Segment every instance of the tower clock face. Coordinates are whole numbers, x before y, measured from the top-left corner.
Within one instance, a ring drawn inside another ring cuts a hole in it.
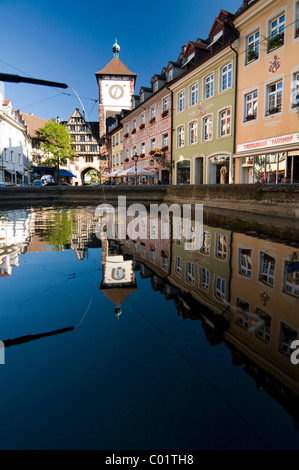
[[[124,89],[120,85],[114,84],[116,85],[111,85],[109,89],[109,94],[111,98],[115,99],[119,99],[123,97],[124,93]]]

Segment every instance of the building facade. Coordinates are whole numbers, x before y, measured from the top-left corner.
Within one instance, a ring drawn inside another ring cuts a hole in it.
[[[173,95],[173,158],[174,162],[173,175],[174,184],[200,184],[233,183],[233,153],[234,145],[235,91],[236,54],[232,45],[237,38],[238,34],[232,23],[233,14],[221,10],[214,22],[206,40],[198,39],[194,42],[189,41],[183,53],[183,63],[184,73],[170,84]]]
[[[236,131],[236,152],[235,157],[236,183],[262,183],[299,182],[299,127],[298,123],[299,99],[299,2],[295,0],[260,0],[252,2],[245,2],[243,8],[235,14],[234,23],[240,34],[238,56],[237,116]]]
[[[27,133],[24,125],[21,121],[18,114],[13,110],[11,101],[4,99],[0,91],[0,183],[11,184],[27,184],[30,180],[30,176],[29,172],[30,168],[31,151],[32,151],[30,138]]]

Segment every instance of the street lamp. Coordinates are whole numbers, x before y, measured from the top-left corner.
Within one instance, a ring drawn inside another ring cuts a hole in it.
[[[137,154],[134,154],[133,159],[135,163],[135,186],[137,183],[137,163],[139,158]]]

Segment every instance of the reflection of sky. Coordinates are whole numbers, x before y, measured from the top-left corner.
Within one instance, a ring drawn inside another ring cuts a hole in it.
[[[294,422],[288,413],[265,393],[257,390],[253,379],[232,364],[231,354],[224,343],[212,348],[207,341],[199,320],[182,319],[178,314],[174,303],[159,292],[152,290],[150,279],[141,279],[137,270],[137,289],[122,304],[122,316],[115,318],[113,304],[100,290],[101,278],[101,248],[88,248],[88,255],[80,262],[73,250],[55,251],[46,250],[20,255],[20,266],[15,269],[12,276],[1,279],[0,340],[31,334],[36,334],[73,326],[73,331],[15,346],[6,349],[6,365],[0,365],[0,383],[1,387],[0,418],[6,429],[0,436],[0,449],[182,449],[289,448],[298,448],[298,434],[294,429]]]

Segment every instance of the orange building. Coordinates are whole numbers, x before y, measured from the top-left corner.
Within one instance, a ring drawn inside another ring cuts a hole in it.
[[[235,156],[235,183],[254,183],[258,182],[269,183],[299,182],[299,19],[299,0],[257,0],[255,1],[244,1],[242,6],[236,14],[234,20],[234,25],[240,31],[238,53],[237,102],[237,112]]]

